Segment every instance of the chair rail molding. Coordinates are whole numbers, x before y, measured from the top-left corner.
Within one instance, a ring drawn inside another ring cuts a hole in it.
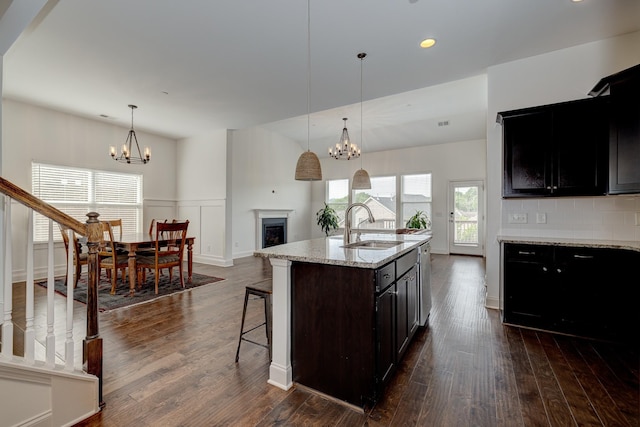
[[[288,219],[294,214],[295,210],[291,209],[253,209],[255,214],[256,220],[256,249],[260,249],[262,246],[262,238],[263,240],[262,231],[262,218],[286,218]]]

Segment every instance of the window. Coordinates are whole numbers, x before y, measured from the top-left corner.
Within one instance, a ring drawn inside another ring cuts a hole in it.
[[[410,217],[418,211],[424,212],[431,222],[432,216],[432,195],[431,174],[418,174],[414,175],[402,175],[402,193],[401,197],[402,213],[403,222],[402,227],[406,224]]]
[[[93,211],[98,212],[102,220],[121,218],[123,223],[123,233],[134,233],[141,230],[142,212],[142,175],[111,172],[48,165],[32,163],[32,194],[83,223],[87,220],[86,213]],[[34,241],[48,241],[48,219],[37,213],[34,217]],[[54,229],[54,239],[61,240],[60,233]]]
[[[326,185],[326,197],[325,202],[336,211],[336,213],[339,219],[339,226],[344,228],[344,215],[348,205],[349,189],[349,179],[340,179],[338,180],[327,180]]]
[[[368,214],[364,208],[358,207],[352,209],[352,228],[375,229],[396,229],[396,176],[390,176],[388,177],[371,177],[371,184],[372,188],[367,190],[354,190],[353,201],[363,203],[369,207],[375,219],[373,224],[368,222]]]

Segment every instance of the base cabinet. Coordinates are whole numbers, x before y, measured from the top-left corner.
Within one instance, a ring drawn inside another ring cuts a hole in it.
[[[537,245],[504,243],[504,305],[503,320],[507,323],[598,339],[626,342],[637,342],[640,323],[640,316],[637,307],[640,290],[640,280],[634,270],[640,261],[640,252],[602,248]]]
[[[292,265],[292,358],[293,381],[357,406],[362,407],[375,403],[379,399],[405,353],[418,327],[418,286],[417,249],[376,270],[331,265],[296,262]]]

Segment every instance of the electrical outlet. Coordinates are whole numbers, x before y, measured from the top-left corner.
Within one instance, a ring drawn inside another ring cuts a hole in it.
[[[510,213],[508,217],[508,222],[514,224],[525,224],[528,222],[528,218],[527,213]]]
[[[536,216],[536,223],[541,224],[545,224],[547,221],[546,213],[537,213]]]

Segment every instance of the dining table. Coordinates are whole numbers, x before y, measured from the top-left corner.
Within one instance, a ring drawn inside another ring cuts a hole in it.
[[[136,255],[137,251],[154,249],[156,240],[155,236],[142,232],[140,233],[126,233],[121,236],[114,242],[117,250],[121,250],[127,252],[128,256],[129,284],[129,291],[132,296],[135,292],[137,276],[136,261]],[[195,237],[186,237],[185,244],[187,248],[187,257],[188,271],[187,282],[191,283],[192,277],[192,253]],[[160,247],[164,247],[175,240],[165,239],[160,239],[158,242]]]

